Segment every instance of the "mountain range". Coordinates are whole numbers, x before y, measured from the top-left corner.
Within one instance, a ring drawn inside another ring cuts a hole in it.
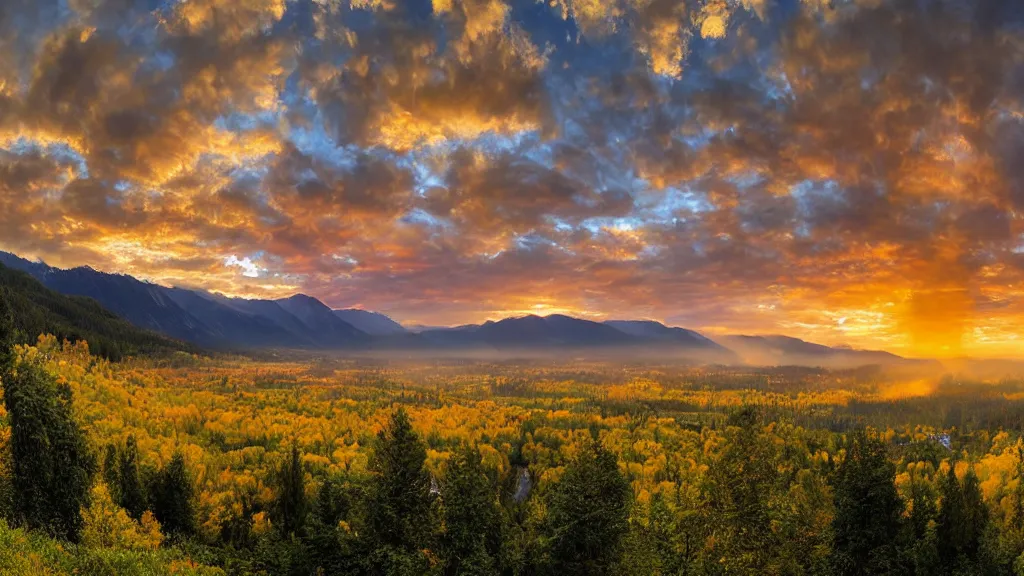
[[[93,300],[101,306],[139,328],[208,349],[242,351],[260,349],[343,350],[502,351],[516,353],[565,353],[560,351],[598,351],[604,356],[614,353],[634,357],[682,357],[717,363],[795,364],[829,367],[847,367],[867,364],[898,365],[912,362],[891,353],[828,347],[785,336],[728,336],[712,340],[694,331],[647,320],[612,320],[599,322],[562,315],[537,316],[531,315],[449,328],[423,327],[410,331],[384,314],[358,309],[332,309],[314,297],[301,294],[275,300],[232,298],[199,290],[161,286],[126,275],[105,273],[86,267],[60,269],[0,251],[0,264],[29,274],[48,289],[67,296]]]
[[[127,355],[156,354],[160,355],[177,352],[198,352],[194,346],[137,327],[112,313],[90,298],[64,295],[47,288],[27,273],[0,265],[0,295],[9,307],[11,324],[0,324],[0,331],[7,326],[13,331],[12,335],[14,343],[35,343],[39,334],[51,334],[60,341],[88,341],[91,353],[116,361]],[[7,315],[6,307],[0,307],[0,315]]]

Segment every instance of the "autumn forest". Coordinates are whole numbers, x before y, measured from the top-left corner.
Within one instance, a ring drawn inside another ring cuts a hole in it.
[[[0,513],[0,572],[7,574],[376,574],[385,575],[674,574],[1020,574],[1024,569],[1024,380],[984,381],[945,376],[924,391],[881,369],[756,368],[565,361],[396,360],[333,358],[276,361],[178,352],[112,362],[90,353],[88,346],[41,336],[33,346],[15,344],[3,359],[4,412],[0,412]]]

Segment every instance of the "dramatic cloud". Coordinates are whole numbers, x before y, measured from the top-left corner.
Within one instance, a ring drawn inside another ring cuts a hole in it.
[[[86,265],[163,282],[256,297],[308,292],[334,306],[369,306],[413,323],[460,323],[517,313],[558,311],[600,317],[650,317],[712,332],[784,332],[828,343],[883,348],[910,354],[1020,355],[1024,345],[1024,86],[1024,8],[1012,0],[522,0],[344,1],[338,0],[12,1],[0,7],[0,248],[63,266]]]

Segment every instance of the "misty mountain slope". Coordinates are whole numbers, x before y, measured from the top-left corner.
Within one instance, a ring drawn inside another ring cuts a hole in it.
[[[372,336],[388,336],[409,333],[403,326],[384,314],[360,309],[340,309],[332,311],[337,317],[358,329]]]
[[[692,331],[678,328],[670,328],[656,322],[644,321],[628,321],[598,322],[561,315],[543,317],[531,315],[487,322],[481,325],[467,325],[449,328],[423,330],[419,335],[436,347],[457,348],[487,348],[499,350],[544,352],[565,347],[576,350],[591,349],[602,350],[602,354],[614,353],[616,358],[635,359],[656,357],[679,358],[715,363],[736,362],[738,358],[722,346]]]
[[[492,347],[477,334],[482,325],[463,325],[454,327],[440,327],[423,329],[416,334],[426,346],[434,348],[488,348]]]
[[[561,346],[572,347],[624,345],[631,342],[630,336],[609,326],[596,322],[560,315],[553,315],[545,317],[531,315],[521,317],[504,319],[496,322],[488,322],[480,326],[474,333],[480,340],[498,348],[527,348],[541,346]]]
[[[293,343],[313,347],[317,345],[307,326],[298,318],[283,308],[278,302],[270,300],[231,298],[211,294],[210,296],[230,307],[245,313],[266,318],[278,325],[289,333],[293,335]]]
[[[202,322],[206,329],[226,345],[237,348],[295,345],[297,339],[303,342],[307,340],[300,334],[295,334],[271,318],[239,310],[227,305],[207,293],[177,288],[165,288],[166,294],[176,303]]]
[[[359,330],[335,315],[333,310],[315,298],[302,294],[298,294],[291,297],[274,301],[283,309],[299,319],[316,338],[317,343],[326,347],[352,345],[366,345],[370,340],[369,335]]]
[[[724,347],[694,331],[676,327],[670,327],[655,321],[608,320],[603,323],[632,336],[653,340],[679,343],[698,348],[720,349],[724,351]]]
[[[858,350],[849,348],[831,347],[781,335],[756,336],[742,335],[733,335],[720,338],[720,342],[736,352],[746,363],[761,365],[793,365],[816,366],[827,368],[845,368],[869,365],[892,366],[907,366],[926,362],[904,358],[886,351]]]

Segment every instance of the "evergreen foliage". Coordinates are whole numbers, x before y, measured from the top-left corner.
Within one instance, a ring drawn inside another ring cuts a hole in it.
[[[307,508],[304,473],[301,460],[301,455],[297,446],[293,444],[289,458],[279,469],[277,475],[277,488],[273,510],[272,519],[275,525],[283,536],[296,535],[301,533],[306,522]]]
[[[182,454],[176,453],[168,464],[154,476],[149,491],[151,508],[167,536],[188,537],[195,533],[194,490],[193,483]]]
[[[482,576],[498,574],[497,556],[500,552],[491,536],[502,533],[502,514],[498,502],[496,485],[482,464],[479,452],[465,445],[450,462],[442,487],[444,533],[441,540],[444,562],[444,574],[449,575]]]
[[[431,563],[426,552],[432,548],[436,523],[431,477],[424,466],[426,455],[425,445],[415,432],[406,411],[400,408],[393,414],[387,427],[379,433],[369,464],[373,477],[369,490],[369,501],[373,503],[368,507],[366,532],[368,549],[372,551],[370,558],[371,574],[418,576],[429,572]]]
[[[4,357],[0,372],[4,401],[10,427],[10,463],[14,520],[31,528],[44,530],[54,536],[74,542],[79,539],[83,523],[80,510],[88,505],[90,488],[96,464],[88,449],[86,439],[73,414],[71,388],[66,384],[58,384],[52,375],[43,369],[37,357],[17,362],[9,354]]]
[[[704,490],[710,515],[706,522],[715,527],[716,555],[727,572],[746,573],[765,572],[781,545],[771,526],[772,515],[770,500],[775,492],[778,479],[773,449],[760,434],[760,416],[754,409],[747,407],[730,415],[727,444],[724,451],[709,469]]]
[[[599,442],[592,442],[566,467],[565,472],[551,493],[548,505],[548,532],[550,540],[551,568],[554,574],[577,575],[595,575],[612,574],[620,559],[624,539],[629,529],[628,518],[632,497],[630,484],[620,472],[615,455],[603,448]]]
[[[970,572],[978,571],[984,563],[983,552],[983,540],[988,523],[988,511],[984,503],[976,475],[972,469],[968,469],[962,481],[957,478],[954,466],[950,466],[949,470],[941,478],[939,484],[939,508],[936,531],[938,554],[940,561],[942,574],[952,574],[958,571]]]
[[[103,476],[112,501],[125,510],[129,516],[137,521],[141,519],[148,506],[146,493],[141,478],[139,467],[139,457],[135,437],[131,434],[120,449],[114,444],[107,444],[104,460]]]
[[[887,456],[885,444],[861,431],[856,431],[845,457],[835,473],[834,488],[836,510],[833,522],[834,538],[832,560],[833,575],[841,576],[894,574],[900,570],[899,551],[896,545],[901,529],[901,518],[904,506],[894,484],[895,468]]]

